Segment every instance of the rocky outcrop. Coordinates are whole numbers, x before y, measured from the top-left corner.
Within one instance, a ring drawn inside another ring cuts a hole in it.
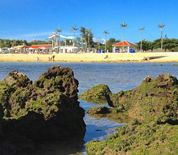
[[[110,95],[108,99],[109,104],[117,111],[120,111],[121,114],[125,113],[134,120],[130,123],[122,127],[118,127],[116,133],[111,135],[104,141],[97,141],[95,140],[88,143],[85,148],[86,148],[88,154],[178,154],[178,149],[174,146],[176,146],[178,142],[178,138],[177,134],[178,130],[178,80],[173,76],[169,74],[163,74],[155,78],[149,76],[144,79],[142,83],[133,90],[125,91],[121,91],[115,94]],[[99,115],[106,113],[107,109],[103,107],[102,108],[96,107],[88,110],[91,113]]]
[[[85,133],[85,124],[83,120],[84,114],[84,110],[79,106],[78,97],[78,80],[74,78],[74,74],[72,70],[68,68],[58,66],[54,66],[49,69],[45,73],[41,75],[39,79],[32,84],[32,82],[25,74],[15,71],[11,71],[7,77],[0,83],[0,102],[4,109],[4,120],[2,124],[2,130],[3,134],[8,135],[14,133],[20,136],[24,136],[28,139],[35,141],[48,140],[57,140],[65,138],[74,137],[83,137]]]
[[[79,95],[79,98],[88,101],[86,102],[90,102],[100,104],[107,103],[107,96],[108,98],[111,93],[111,91],[108,86],[103,84],[98,84],[100,85],[97,85],[93,87],[85,92]]]
[[[129,91],[121,91],[115,94],[111,95],[111,98],[110,103],[111,101],[113,107],[116,107],[122,109],[122,111],[128,111],[130,117],[137,119],[142,122],[149,122],[154,121],[158,123],[163,123],[178,124],[178,81],[176,78],[169,74],[163,74],[156,77],[158,78],[153,78],[149,76],[145,78],[141,84],[134,89]]]

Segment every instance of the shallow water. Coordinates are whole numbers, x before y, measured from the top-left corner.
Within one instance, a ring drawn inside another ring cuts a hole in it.
[[[134,88],[141,83],[143,79],[149,75],[156,78],[160,74],[169,73],[178,78],[178,66],[174,66],[175,63],[57,63],[27,62],[29,63],[23,62],[0,62],[0,80],[3,80],[8,74],[12,70],[16,70],[24,73],[33,81],[37,80],[41,74],[45,72],[49,68],[52,66],[59,65],[63,67],[70,67],[74,72],[75,77],[79,82],[79,94],[98,84],[104,84],[108,85],[112,92],[115,93],[121,90],[129,90]],[[76,143],[64,142],[59,142],[49,143],[52,145],[47,144],[48,147],[45,148],[36,154],[44,154],[57,155],[61,154],[64,155],[71,154],[79,152],[85,153],[84,144],[94,139],[100,140],[104,140],[108,135],[114,132],[113,128],[118,126],[122,126],[124,124],[119,124],[114,122],[107,119],[94,119],[90,117],[86,113],[84,120],[87,126],[86,128],[87,130],[83,142]],[[88,103],[82,100],[78,100],[80,101],[80,106],[86,110],[92,106],[97,106],[96,104]]]

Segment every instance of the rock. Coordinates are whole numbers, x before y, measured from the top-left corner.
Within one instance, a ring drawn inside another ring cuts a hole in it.
[[[4,109],[4,118],[8,118],[8,120],[4,120],[2,124],[2,131],[5,136],[10,135],[14,133],[21,137],[25,137],[34,141],[53,140],[60,140],[65,138],[76,137],[83,137],[86,131],[85,126],[86,126],[83,119],[84,115],[84,110],[79,106],[78,97],[78,86],[79,82],[74,77],[73,71],[69,68],[62,67],[58,66],[53,66],[40,76],[40,78],[32,84],[32,82],[27,78],[25,74],[14,71],[10,72],[8,76],[0,83],[0,101]]]
[[[100,85],[97,85],[93,87],[85,92],[79,95],[79,98],[87,101],[88,102],[96,103],[100,104],[107,103],[107,98],[109,95],[110,93],[111,95],[111,91],[108,86],[103,84],[98,84]]]
[[[174,146],[178,144],[178,126],[173,126],[168,124],[160,125],[143,124],[139,125],[129,124],[125,126],[117,128],[117,132],[107,137],[106,140],[102,141],[98,141],[94,140],[88,143],[87,143],[85,148],[88,154],[141,154],[178,154],[178,148]]]
[[[158,123],[159,124],[163,123],[178,124],[178,81],[176,78],[169,74],[163,74],[161,75],[160,75],[156,78],[149,77],[145,78],[141,84],[134,89],[129,91],[121,91],[115,94],[111,95],[110,96],[110,102],[112,106],[118,108],[122,109],[122,111],[128,111],[129,116],[139,120],[139,121],[144,122],[149,122],[154,121]]]
[[[4,115],[3,108],[1,104],[0,105],[0,136],[2,133],[2,119]]]
[[[87,110],[87,114],[91,117],[95,119],[100,119],[107,118],[109,120],[114,121],[120,124],[123,123],[127,123],[131,121],[132,119],[133,118],[129,118],[127,113],[122,112],[121,114],[121,112],[118,108],[114,108],[102,106],[96,106],[92,107]]]
[[[54,66],[47,70],[47,72],[46,72],[40,76],[40,78],[36,81],[35,81],[34,85],[37,87],[46,89],[51,92],[57,91],[56,90],[56,89],[60,92],[61,92],[71,98],[78,99],[77,95],[78,91],[78,87],[79,81],[74,78],[74,74],[72,70],[69,68],[58,66]]]
[[[178,150],[175,146],[178,142],[178,138],[177,134],[178,130],[178,80],[170,74],[163,74],[155,78],[149,76],[144,79],[142,83],[133,90],[125,91],[121,91],[115,94],[110,95],[109,104],[115,108],[108,108],[111,113],[112,110],[120,111],[121,116],[125,114],[133,119],[133,121],[122,127],[117,127],[117,132],[109,136],[106,140],[102,141],[98,141],[94,140],[86,144],[85,148],[88,154],[168,154],[178,154]],[[87,111],[91,112],[89,114],[97,115],[106,114],[106,110],[101,110],[105,108],[94,107]],[[112,112],[112,116],[114,115]]]
[[[88,109],[87,113],[91,115],[94,114],[106,114],[111,113],[110,109],[106,107],[102,106],[98,106],[100,107],[92,107]]]
[[[23,73],[19,73],[18,71],[14,70],[12,70],[8,75],[2,82],[2,84],[4,84],[10,87],[10,88],[14,88],[16,89],[20,87],[25,87],[29,84],[32,84],[32,81]]]

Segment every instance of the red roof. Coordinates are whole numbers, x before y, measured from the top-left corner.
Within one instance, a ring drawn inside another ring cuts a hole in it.
[[[134,44],[124,40],[124,41],[117,43],[111,46],[138,46]]]
[[[28,47],[31,48],[35,48],[33,49],[45,47],[46,48],[52,47],[52,45],[50,44],[46,44],[48,45],[42,44],[44,45],[32,45]]]

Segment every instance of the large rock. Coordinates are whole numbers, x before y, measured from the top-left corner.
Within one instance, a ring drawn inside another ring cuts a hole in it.
[[[118,111],[122,114],[126,113],[128,116],[132,117],[132,122],[122,127],[118,127],[117,132],[109,136],[106,140],[102,141],[98,141],[94,140],[88,143],[85,148],[88,154],[178,154],[178,149],[175,147],[178,143],[178,84],[178,80],[170,74],[163,74],[155,78],[149,76],[144,79],[142,83],[133,90],[125,91],[121,91],[115,94],[110,95],[107,99],[108,99],[108,104],[115,108],[112,109]],[[95,107],[88,110],[91,114],[99,115],[108,113],[106,107]],[[112,111],[108,108],[110,113]]]
[[[100,85],[97,85],[93,87],[85,92],[79,95],[79,98],[88,101],[86,102],[99,103],[97,104],[107,103],[107,97],[112,93],[108,86],[103,84],[98,84]]]
[[[71,137],[77,137],[75,136],[83,137],[85,133],[85,124],[83,120],[84,114],[84,110],[79,106],[78,97],[78,80],[74,78],[73,71],[69,68],[62,67],[58,66],[54,66],[47,70],[34,84],[22,73],[15,71],[10,72],[8,76],[0,83],[0,101],[4,107],[4,111],[5,117],[9,119],[3,122],[3,127],[2,131],[6,134],[15,133],[21,136],[24,136],[35,141],[61,139]]]
[[[158,123],[163,123],[178,124],[178,81],[176,78],[169,74],[163,74],[156,77],[158,78],[153,78],[149,76],[143,80],[143,82],[138,86],[134,89],[129,91],[121,91],[117,93],[110,96],[110,100],[108,101],[111,106],[116,107],[122,110],[123,111],[128,111],[129,116],[139,120],[139,121],[144,122],[149,122],[154,121]]]

